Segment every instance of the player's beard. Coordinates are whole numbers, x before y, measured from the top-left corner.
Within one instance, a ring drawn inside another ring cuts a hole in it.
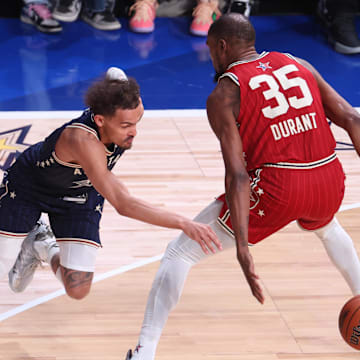
[[[131,136],[129,137],[124,140],[122,148],[126,150],[130,149],[132,146],[133,141],[129,142],[129,140],[133,140],[134,138],[135,137]]]

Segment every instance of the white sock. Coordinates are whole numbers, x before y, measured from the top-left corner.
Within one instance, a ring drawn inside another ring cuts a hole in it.
[[[59,252],[59,248],[56,242],[56,239],[49,226],[43,221],[39,221],[38,223],[31,231],[28,235],[29,236],[34,238],[33,246],[41,260],[51,265],[51,260],[54,255]]]
[[[360,262],[356,250],[350,237],[338,222],[335,217],[327,226],[315,231],[316,235],[321,239],[330,259],[343,276],[350,287],[353,295],[360,295]]]
[[[59,266],[55,274],[55,276],[61,283],[62,285],[63,283],[63,281],[61,273],[61,267]]]
[[[60,250],[59,251],[59,246],[55,245],[53,246],[49,249],[49,250],[47,254],[47,260],[46,260],[49,265],[51,265],[52,258],[56,255],[59,254]],[[60,270],[60,267],[59,268]]]

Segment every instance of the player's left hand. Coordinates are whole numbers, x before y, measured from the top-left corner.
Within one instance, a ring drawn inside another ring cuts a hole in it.
[[[247,281],[251,289],[253,296],[263,305],[265,298],[260,283],[259,276],[255,272],[255,268],[254,264],[253,259],[248,248],[244,251],[238,252],[237,257],[239,262],[241,266]]]
[[[222,245],[215,233],[209,225],[196,222],[190,220],[185,223],[183,227],[183,232],[189,237],[195,241],[200,245],[202,249],[205,254],[209,254],[209,249],[212,253],[216,253],[216,250],[213,245],[214,245],[220,250],[222,250]]]

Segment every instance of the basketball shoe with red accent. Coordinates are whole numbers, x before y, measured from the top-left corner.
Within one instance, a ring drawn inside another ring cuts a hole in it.
[[[158,6],[157,0],[136,0],[134,4],[130,8],[129,12],[131,16],[131,18],[129,22],[129,26],[132,31],[139,33],[148,33],[153,32],[155,27],[154,22],[156,14],[156,10]]]
[[[217,18],[221,16],[221,12],[218,7],[218,0],[199,0],[198,3],[193,12],[193,20],[190,27],[190,33],[194,35],[201,36],[207,36],[209,29],[211,25]]]
[[[13,266],[8,275],[10,288],[15,292],[23,292],[32,280],[36,269],[41,262],[46,261],[50,248],[57,247],[56,240],[49,226],[40,219],[33,229],[29,233],[24,240],[21,246],[21,250]]]

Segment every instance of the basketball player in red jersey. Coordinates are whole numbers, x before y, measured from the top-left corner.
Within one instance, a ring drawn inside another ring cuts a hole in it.
[[[305,61],[286,54],[274,52],[257,53],[255,49],[255,31],[249,20],[240,14],[232,14],[223,16],[212,24],[207,40],[218,83],[207,102],[207,111],[210,124],[220,143],[225,166],[225,193],[198,215],[196,220],[210,225],[221,240],[224,249],[236,245],[238,260],[253,294],[260,303],[264,303],[264,296],[248,246],[257,243],[296,219],[301,228],[314,232],[322,241],[331,259],[347,281],[354,295],[360,293],[360,263],[351,239],[334,217],[343,199],[345,174],[335,152],[335,141],[328,124],[326,117],[347,131],[360,156],[360,116],[348,103],[329,86],[315,69]],[[155,278],[149,297],[138,345],[133,353],[128,352],[127,359],[138,360],[153,360],[157,344],[169,313],[178,301],[188,272],[193,265],[206,256],[197,245],[183,234],[177,239],[170,243]]]

